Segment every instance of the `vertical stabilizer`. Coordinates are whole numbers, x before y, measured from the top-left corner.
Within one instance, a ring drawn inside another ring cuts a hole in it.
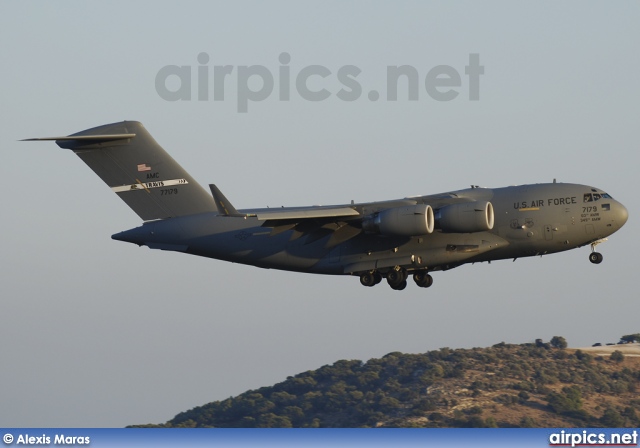
[[[124,202],[144,220],[150,220],[217,211],[213,198],[153,139],[141,123],[133,121],[125,121],[92,128],[67,137],[53,137],[33,140],[55,140],[59,147],[73,150]]]

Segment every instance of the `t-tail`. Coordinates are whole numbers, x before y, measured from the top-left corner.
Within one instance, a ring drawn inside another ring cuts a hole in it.
[[[125,203],[145,221],[217,211],[216,203],[211,195],[201,186],[157,143],[141,123],[134,121],[125,121],[92,128],[69,136],[28,139],[28,141],[55,140],[59,147],[73,150]]]

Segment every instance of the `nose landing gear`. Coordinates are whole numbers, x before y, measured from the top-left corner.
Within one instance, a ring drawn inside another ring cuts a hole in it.
[[[595,251],[590,254],[589,255],[589,260],[591,263],[598,264],[602,262],[603,260],[603,255],[600,253]]]
[[[600,253],[595,251],[595,247],[599,244],[603,242],[607,241],[607,237],[602,239],[598,240],[591,243],[591,252],[589,255],[589,261],[594,264],[600,264],[603,260],[603,255]]]

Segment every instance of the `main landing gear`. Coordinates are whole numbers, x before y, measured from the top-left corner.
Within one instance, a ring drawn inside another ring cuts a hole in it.
[[[361,284],[364,286],[370,287],[374,286],[382,281],[382,275],[376,272],[369,272],[361,274],[360,279]]]
[[[405,289],[407,285],[407,280],[408,274],[406,270],[402,269],[395,269],[387,273],[387,282],[392,289],[397,290],[401,290]]]
[[[599,244],[607,240],[605,237],[604,239],[598,240],[591,243],[591,252],[589,255],[589,261],[594,264],[600,264],[603,260],[603,255],[600,253],[595,251],[595,247]]]
[[[398,267],[386,273],[387,282],[392,289],[397,290],[402,290],[406,288],[409,273],[403,268]],[[413,277],[414,281],[419,287],[426,288],[430,287],[433,283],[433,277],[425,270],[419,270],[414,272]],[[363,286],[371,287],[381,282],[383,277],[380,273],[376,271],[367,272],[360,275],[360,281]]]
[[[416,271],[413,276],[413,278],[416,284],[420,287],[426,288],[430,287],[433,283],[433,279],[431,275],[426,272],[428,271]]]

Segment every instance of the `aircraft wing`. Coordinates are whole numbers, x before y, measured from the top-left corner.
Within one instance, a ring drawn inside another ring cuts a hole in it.
[[[406,199],[410,199],[416,200],[419,202],[431,205],[435,210],[449,205],[482,200],[491,200],[493,196],[491,190],[480,188],[476,188],[474,189],[452,192],[430,195],[410,197]]]
[[[465,233],[484,231],[493,228],[493,209],[488,200],[478,200],[492,196],[490,190],[477,188],[469,190],[380,202],[323,206],[297,207],[236,210],[216,186],[211,184],[211,191],[220,213],[225,216],[240,218],[254,218],[262,222],[263,227],[271,228],[271,235],[274,236],[286,231],[292,230],[291,240],[306,237],[307,244],[329,236],[326,247],[329,248],[365,232],[381,233],[388,236],[405,237],[427,234],[433,232],[435,223],[433,209],[446,210],[438,218],[443,231]],[[466,219],[473,215],[475,219]],[[460,219],[461,214],[467,215]]]
[[[355,226],[348,223],[352,220],[362,216],[357,210],[347,206],[316,206],[314,207],[307,207],[259,210],[253,212],[250,216],[255,216],[258,220],[263,221],[263,227],[271,228],[271,236],[277,235],[288,230],[292,230],[291,241],[305,236],[305,244],[310,244],[323,238],[328,237],[324,245],[325,248],[329,249],[360,234],[362,230],[359,221]]]
[[[259,220],[299,220],[325,218],[334,218],[355,217],[360,216],[360,213],[354,209],[349,207],[326,207],[319,206],[315,207],[287,208],[282,210],[274,209],[269,209],[265,211],[258,211],[253,214]]]
[[[242,210],[227,216],[242,217],[252,217],[262,221],[262,227],[271,228],[271,236],[277,235],[288,230],[293,230],[291,241],[305,236],[306,245],[325,237],[329,237],[325,244],[325,248],[331,248],[361,233],[359,222],[356,226],[349,225],[347,221],[362,216],[357,210],[347,206],[317,206],[313,207],[299,207],[276,209]]]
[[[256,209],[236,210],[218,188],[215,184],[210,184],[211,191],[218,208],[223,215],[235,217],[254,217],[262,221],[274,221],[280,223],[284,221],[299,221],[319,219],[331,221],[333,219],[337,221],[350,221],[357,217],[361,218],[384,209],[422,203],[430,205],[435,209],[457,203],[472,202],[480,199],[482,189],[477,190],[479,194],[467,195],[456,192],[431,195],[410,197],[403,199],[379,202],[344,205],[316,206]]]

